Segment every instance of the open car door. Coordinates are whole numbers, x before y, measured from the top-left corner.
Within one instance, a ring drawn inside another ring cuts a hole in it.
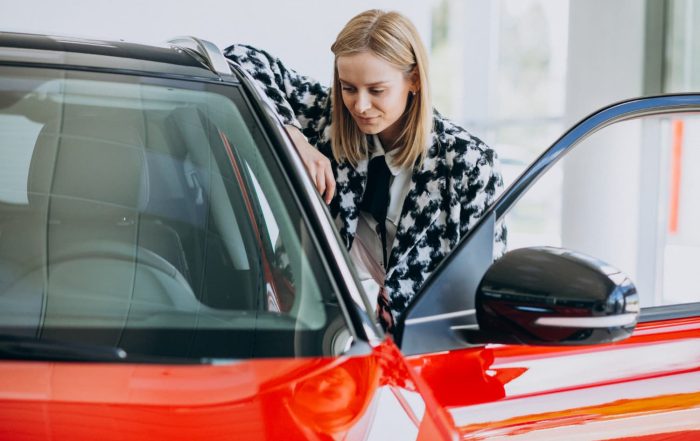
[[[700,289],[692,276],[700,245],[691,226],[697,210],[695,176],[686,172],[680,180],[683,162],[692,163],[700,134],[700,93],[642,98],[614,104],[587,117],[556,141],[507,189],[455,251],[443,262],[413,301],[398,328],[397,343],[411,365],[430,388],[438,403],[450,414],[463,439],[481,439],[504,436],[510,439],[684,439],[700,436]],[[496,226],[505,221],[508,228],[509,252],[493,262],[493,239]],[[677,217],[679,204],[685,211],[680,224]],[[678,149],[686,144],[686,156]]]

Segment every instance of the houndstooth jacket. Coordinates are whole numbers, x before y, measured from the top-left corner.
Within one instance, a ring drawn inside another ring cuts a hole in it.
[[[503,186],[496,153],[480,140],[435,111],[431,144],[422,164],[414,166],[410,189],[405,199],[388,263],[385,284],[385,297],[394,322],[402,316],[409,302],[433,271],[475,224],[494,200]],[[331,159],[336,181],[336,193],[329,207],[347,248],[351,247],[358,223],[359,209],[367,179],[368,159],[360,161],[356,167],[345,161],[333,161],[330,143],[331,104],[330,89],[288,68],[278,59],[259,49],[244,45],[232,45],[224,50],[224,55],[247,71],[257,82],[265,95],[271,100],[284,124],[295,125],[306,136],[309,142]],[[505,250],[506,228],[500,225],[495,236],[494,255],[499,255]]]

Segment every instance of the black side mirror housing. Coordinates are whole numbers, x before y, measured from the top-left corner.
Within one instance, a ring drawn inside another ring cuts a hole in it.
[[[629,278],[618,270],[599,260],[565,249],[550,247],[537,247],[513,250],[491,265],[483,277],[478,287],[475,302],[479,330],[463,330],[463,338],[471,343],[495,343],[541,345],[583,345],[615,342],[630,336],[636,324],[639,312],[639,301],[636,288]]]

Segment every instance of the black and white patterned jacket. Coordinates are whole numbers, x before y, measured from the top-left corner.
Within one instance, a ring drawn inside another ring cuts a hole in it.
[[[435,111],[431,145],[421,165],[414,167],[410,189],[405,199],[388,263],[385,286],[393,319],[398,319],[405,310],[409,301],[429,276],[479,219],[494,200],[503,185],[495,152],[481,141]],[[283,122],[298,127],[311,143],[331,159],[336,180],[336,193],[329,207],[348,249],[352,244],[358,223],[359,209],[367,178],[368,159],[363,160],[355,167],[344,161],[338,163],[332,159],[330,141],[331,103],[329,89],[283,65],[281,61],[264,51],[245,45],[231,45],[223,54],[248,72],[271,100]],[[501,254],[505,250],[506,230],[501,226],[495,237],[495,255]]]

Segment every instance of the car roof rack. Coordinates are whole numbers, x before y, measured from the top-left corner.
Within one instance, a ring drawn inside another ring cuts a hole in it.
[[[227,60],[217,46],[212,42],[192,36],[180,36],[168,40],[167,43],[173,47],[181,49],[189,53],[199,59],[208,69],[217,74],[231,76],[232,72],[228,64]]]

